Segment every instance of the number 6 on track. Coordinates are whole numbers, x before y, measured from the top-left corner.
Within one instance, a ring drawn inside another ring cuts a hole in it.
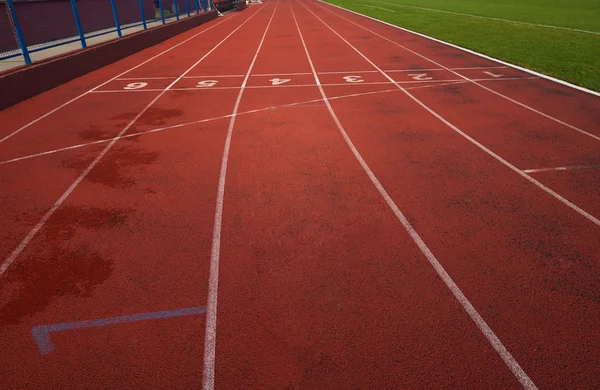
[[[123,89],[128,90],[135,90],[143,88],[147,86],[149,84],[145,82],[134,82],[136,83],[131,83],[124,87]]]

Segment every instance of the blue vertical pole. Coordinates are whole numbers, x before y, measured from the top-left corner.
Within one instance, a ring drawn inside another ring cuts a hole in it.
[[[176,16],[176,20],[180,21],[179,20],[179,10],[177,0],[175,0],[174,3],[174,7]]]
[[[138,0],[140,8],[141,16],[144,30],[148,29],[147,28],[147,25],[144,13],[143,3],[142,0]]]
[[[188,18],[190,17],[189,1],[190,0],[185,0],[185,5]]]
[[[118,37],[121,38],[122,36],[120,25],[118,18],[118,16],[115,3],[114,0],[110,0],[114,18],[115,20],[115,24],[117,31]]]
[[[82,47],[83,49],[87,48],[86,40],[85,39],[85,35],[83,31],[80,19],[78,10],[76,5],[75,0],[70,0],[71,5],[75,20]]]
[[[194,0],[195,9],[196,15],[199,15],[199,11],[198,0]]]
[[[158,0],[159,5],[160,9],[160,13],[163,26],[165,23],[165,19],[163,7],[162,0]]]
[[[20,47],[24,60],[27,65],[31,65],[32,61],[31,60],[28,49],[25,42],[15,10],[13,0],[6,0],[6,4],[7,4],[10,15],[12,18],[18,43]]]

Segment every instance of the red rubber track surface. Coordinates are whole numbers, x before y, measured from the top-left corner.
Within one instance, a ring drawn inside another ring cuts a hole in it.
[[[214,374],[214,387],[224,389],[263,388],[597,388],[600,384],[600,113],[600,98],[313,0],[273,0],[227,15],[27,101],[0,112],[0,261],[0,387],[8,389],[103,388],[213,388],[208,376]],[[32,333],[33,327],[180,309],[207,305],[207,314],[153,319],[51,333],[55,350],[43,355]]]

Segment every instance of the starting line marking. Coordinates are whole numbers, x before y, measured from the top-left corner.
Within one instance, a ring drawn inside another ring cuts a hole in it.
[[[47,355],[56,349],[50,337],[50,333],[72,330],[96,327],[112,325],[122,323],[126,323],[142,321],[154,319],[160,319],[184,316],[193,315],[198,315],[206,313],[206,306],[199,306],[173,310],[143,313],[99,319],[37,326],[31,329],[32,335],[40,351],[43,355]]]
[[[434,86],[448,85],[448,83],[453,83],[491,81],[527,80],[540,78],[536,76],[526,77],[504,77],[498,76],[490,78],[468,79],[459,79],[437,80],[431,79],[424,74],[412,74],[413,80],[390,82],[392,81],[370,82],[364,82],[360,76],[344,76],[345,83],[336,83],[320,84],[325,87],[338,86],[359,85],[407,84],[411,84],[428,83]],[[276,79],[277,81],[270,80],[272,85],[246,86],[242,87],[238,86],[222,87],[215,86],[219,83],[215,80],[210,80],[200,81],[197,87],[189,88],[169,88],[166,92],[175,91],[185,91],[204,90],[208,89],[213,90],[217,89],[221,90],[228,89],[255,89],[284,87],[289,88],[314,87],[318,85],[314,84],[305,84],[285,85],[291,79]],[[128,84],[128,85],[119,90],[96,90],[90,93],[112,93],[135,92],[162,92],[166,89],[149,88],[145,88],[148,83],[140,82]]]
[[[549,168],[529,169],[523,170],[524,173],[534,173],[552,171],[563,171],[572,170],[589,169],[600,168],[600,164],[595,164],[591,165],[587,165],[583,166],[584,165],[576,166],[571,166],[553,167]]]

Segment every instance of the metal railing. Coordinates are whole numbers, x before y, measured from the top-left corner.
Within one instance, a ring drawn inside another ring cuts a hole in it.
[[[60,47],[52,52],[46,52],[37,57],[47,57],[82,48],[107,40],[121,38],[127,34],[151,28],[209,11],[216,8],[212,0],[0,0],[0,61],[20,57],[25,64],[29,65],[36,60],[32,54]]]

